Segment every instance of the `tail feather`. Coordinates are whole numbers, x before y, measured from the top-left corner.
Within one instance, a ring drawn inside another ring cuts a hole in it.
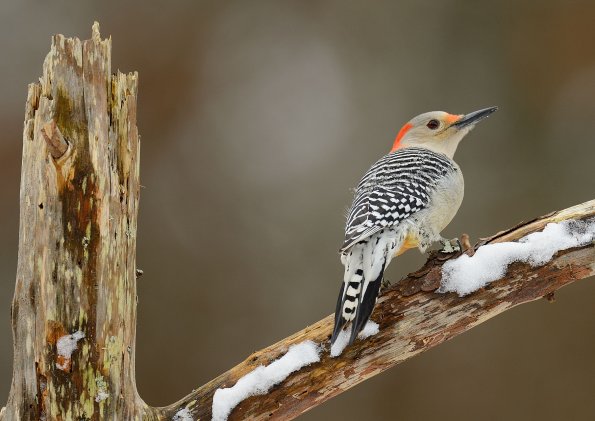
[[[405,236],[402,230],[392,235],[379,235],[363,241],[354,245],[347,254],[342,255],[342,260],[345,267],[345,273],[335,311],[335,322],[330,344],[334,344],[341,331],[351,322],[352,325],[349,344],[353,343],[369,319],[376,303],[385,269],[391,261],[395,250],[399,250]]]
[[[334,343],[339,333],[343,328],[348,321],[341,316],[344,299],[345,282],[341,283],[341,289],[338,297],[335,314],[335,322],[333,331],[331,339],[331,344]]]
[[[365,326],[370,317],[377,300],[380,287],[384,271],[384,264],[379,275],[373,282],[370,282],[364,294],[360,294],[360,301],[357,310],[350,337],[349,344],[350,345],[354,342],[357,336]]]
[[[352,322],[351,334],[349,344],[352,344],[359,333],[363,329],[371,314],[377,299],[384,271],[384,261],[378,275],[372,282],[364,280],[364,272],[362,268],[357,269],[353,277],[348,281],[342,283],[335,311],[335,322],[333,332],[331,339],[331,346],[335,341],[339,334],[349,322]]]
[[[359,268],[355,274],[354,280],[342,283],[337,303],[335,314],[335,324],[331,340],[331,345],[335,341],[341,330],[351,321],[355,319],[359,304],[359,298],[363,282],[363,271]]]

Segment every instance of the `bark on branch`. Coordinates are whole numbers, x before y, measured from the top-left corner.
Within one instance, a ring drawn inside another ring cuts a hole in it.
[[[134,366],[136,310],[136,221],[139,193],[139,139],[136,126],[137,74],[111,74],[110,56],[111,42],[100,38],[98,26],[94,24],[92,40],[82,41],[55,35],[40,83],[30,85],[25,118],[21,191],[21,216],[18,270],[12,313],[14,344],[13,380],[8,403],[0,412],[0,421],[51,419],[187,419],[175,414],[184,409],[193,419],[210,420],[213,395],[218,388],[232,386],[245,374],[282,356],[290,346],[308,339],[325,346],[320,361],[293,373],[266,395],[247,398],[236,407],[229,419],[240,420],[291,419],[375,375],[453,337],[516,305],[550,296],[559,288],[595,273],[595,244],[558,252],[551,261],[537,269],[517,262],[509,267],[506,277],[464,298],[435,292],[440,282],[442,263],[453,256],[432,255],[424,267],[384,292],[371,318],[380,324],[379,333],[346,349],[340,357],[330,359],[327,346],[333,324],[330,316],[281,341],[248,357],[245,361],[168,407],[151,408],[136,393]],[[480,242],[475,249],[482,244],[515,240],[541,229],[549,222],[595,218],[595,200],[521,224]]]
[[[380,326],[379,333],[365,340],[359,340],[338,358],[329,358],[329,341],[334,318],[330,316],[275,344],[253,354],[235,367],[199,388],[182,400],[163,410],[169,415],[189,404],[195,419],[210,419],[213,394],[218,388],[234,386],[237,380],[261,364],[266,365],[283,355],[291,345],[310,339],[325,346],[320,362],[306,367],[291,375],[267,394],[249,398],[240,403],[230,415],[229,420],[249,420],[292,419],[352,387],[497,315],[517,305],[543,298],[550,298],[556,290],[568,284],[595,274],[595,244],[558,252],[550,262],[537,268],[521,263],[511,264],[505,277],[470,295],[462,298],[453,293],[439,294],[434,291],[440,286],[442,264],[453,256],[433,255],[421,269],[384,291],[372,316]],[[547,223],[571,219],[583,220],[595,217],[595,199],[576,206],[544,216],[499,233],[478,243],[473,250],[484,244],[517,240],[533,232],[541,231]]]

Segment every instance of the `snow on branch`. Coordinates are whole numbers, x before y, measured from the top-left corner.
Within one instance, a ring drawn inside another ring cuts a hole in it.
[[[212,416],[212,421],[225,421],[232,410],[242,401],[248,397],[253,396],[266,394],[271,388],[279,383],[292,373],[312,363],[320,361],[320,350],[318,346],[311,341],[305,341],[301,343],[291,346],[285,355],[265,367],[261,365],[254,370],[240,378],[233,387],[217,389],[213,397]]]
[[[335,342],[331,348],[330,353],[331,357],[336,357],[340,355],[343,351],[347,345],[351,334],[351,329],[343,329],[339,334]],[[358,334],[358,339],[365,339],[378,333],[379,329],[379,325],[372,321],[368,321],[365,326],[363,330]]]
[[[456,292],[460,297],[469,294],[504,276],[509,265],[515,262],[522,262],[527,263],[534,267],[542,266],[552,258],[559,251],[592,243],[595,239],[595,218],[587,221],[581,221],[569,220],[558,223],[548,223],[543,231],[532,233],[522,238],[517,242],[505,242],[485,245],[478,248],[474,255],[470,256],[465,254],[456,259],[449,260],[444,264],[442,272],[442,281],[438,292]]]
[[[266,420],[271,419],[291,419],[381,372],[474,327],[512,307],[550,295],[560,287],[595,274],[595,200],[521,224],[484,240],[461,256],[438,254],[431,255],[424,267],[384,291],[372,316],[377,325],[371,324],[368,338],[361,338],[334,357],[330,355],[329,342],[333,321],[332,315],[279,342],[249,356],[245,361],[196,390],[177,403],[163,409],[165,415],[170,417],[183,408],[190,408],[194,419]],[[318,351],[308,364],[281,363],[295,346],[309,340]],[[263,370],[268,370],[264,380],[256,380]],[[458,293],[437,293],[440,288]],[[286,368],[273,370],[277,362]]]

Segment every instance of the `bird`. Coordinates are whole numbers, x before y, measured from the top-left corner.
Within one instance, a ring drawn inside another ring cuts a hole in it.
[[[464,179],[460,168],[453,158],[459,142],[474,128],[476,124],[496,111],[498,107],[490,107],[466,114],[452,114],[442,111],[429,112],[418,115],[402,126],[395,139],[390,152],[375,162],[364,175],[356,188],[352,204],[347,214],[344,241],[340,251],[340,258],[344,268],[344,276],[336,306],[334,326],[331,338],[331,346],[335,343],[341,331],[351,328],[348,345],[352,344],[369,319],[377,300],[384,273],[393,258],[416,246],[423,254],[434,242],[441,242],[444,253],[460,251],[460,244],[453,244],[441,236],[441,232],[455,216],[462,202],[464,193]]]

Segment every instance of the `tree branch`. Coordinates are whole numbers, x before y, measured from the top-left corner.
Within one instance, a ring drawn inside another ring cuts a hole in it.
[[[495,316],[517,305],[533,301],[543,297],[550,299],[555,290],[575,281],[595,274],[595,244],[559,252],[544,266],[534,268],[527,264],[515,263],[510,266],[505,277],[470,295],[462,298],[453,293],[439,294],[435,292],[440,284],[442,264],[453,256],[433,254],[422,268],[384,291],[371,318],[380,325],[380,333],[365,340],[359,340],[338,358],[329,358],[329,341],[334,318],[330,316],[283,340],[251,355],[244,361],[201,387],[177,403],[162,409],[167,417],[188,406],[195,419],[210,419],[213,395],[218,388],[234,386],[237,380],[260,365],[267,365],[284,354],[291,345],[307,340],[322,344],[325,348],[320,361],[294,373],[265,395],[251,397],[240,403],[230,415],[229,420],[251,420],[292,419],[356,385],[408,359],[474,327]],[[484,244],[518,240],[530,233],[542,230],[547,223],[572,219],[583,220],[595,217],[595,199],[588,202],[523,223],[479,242],[469,254]]]

